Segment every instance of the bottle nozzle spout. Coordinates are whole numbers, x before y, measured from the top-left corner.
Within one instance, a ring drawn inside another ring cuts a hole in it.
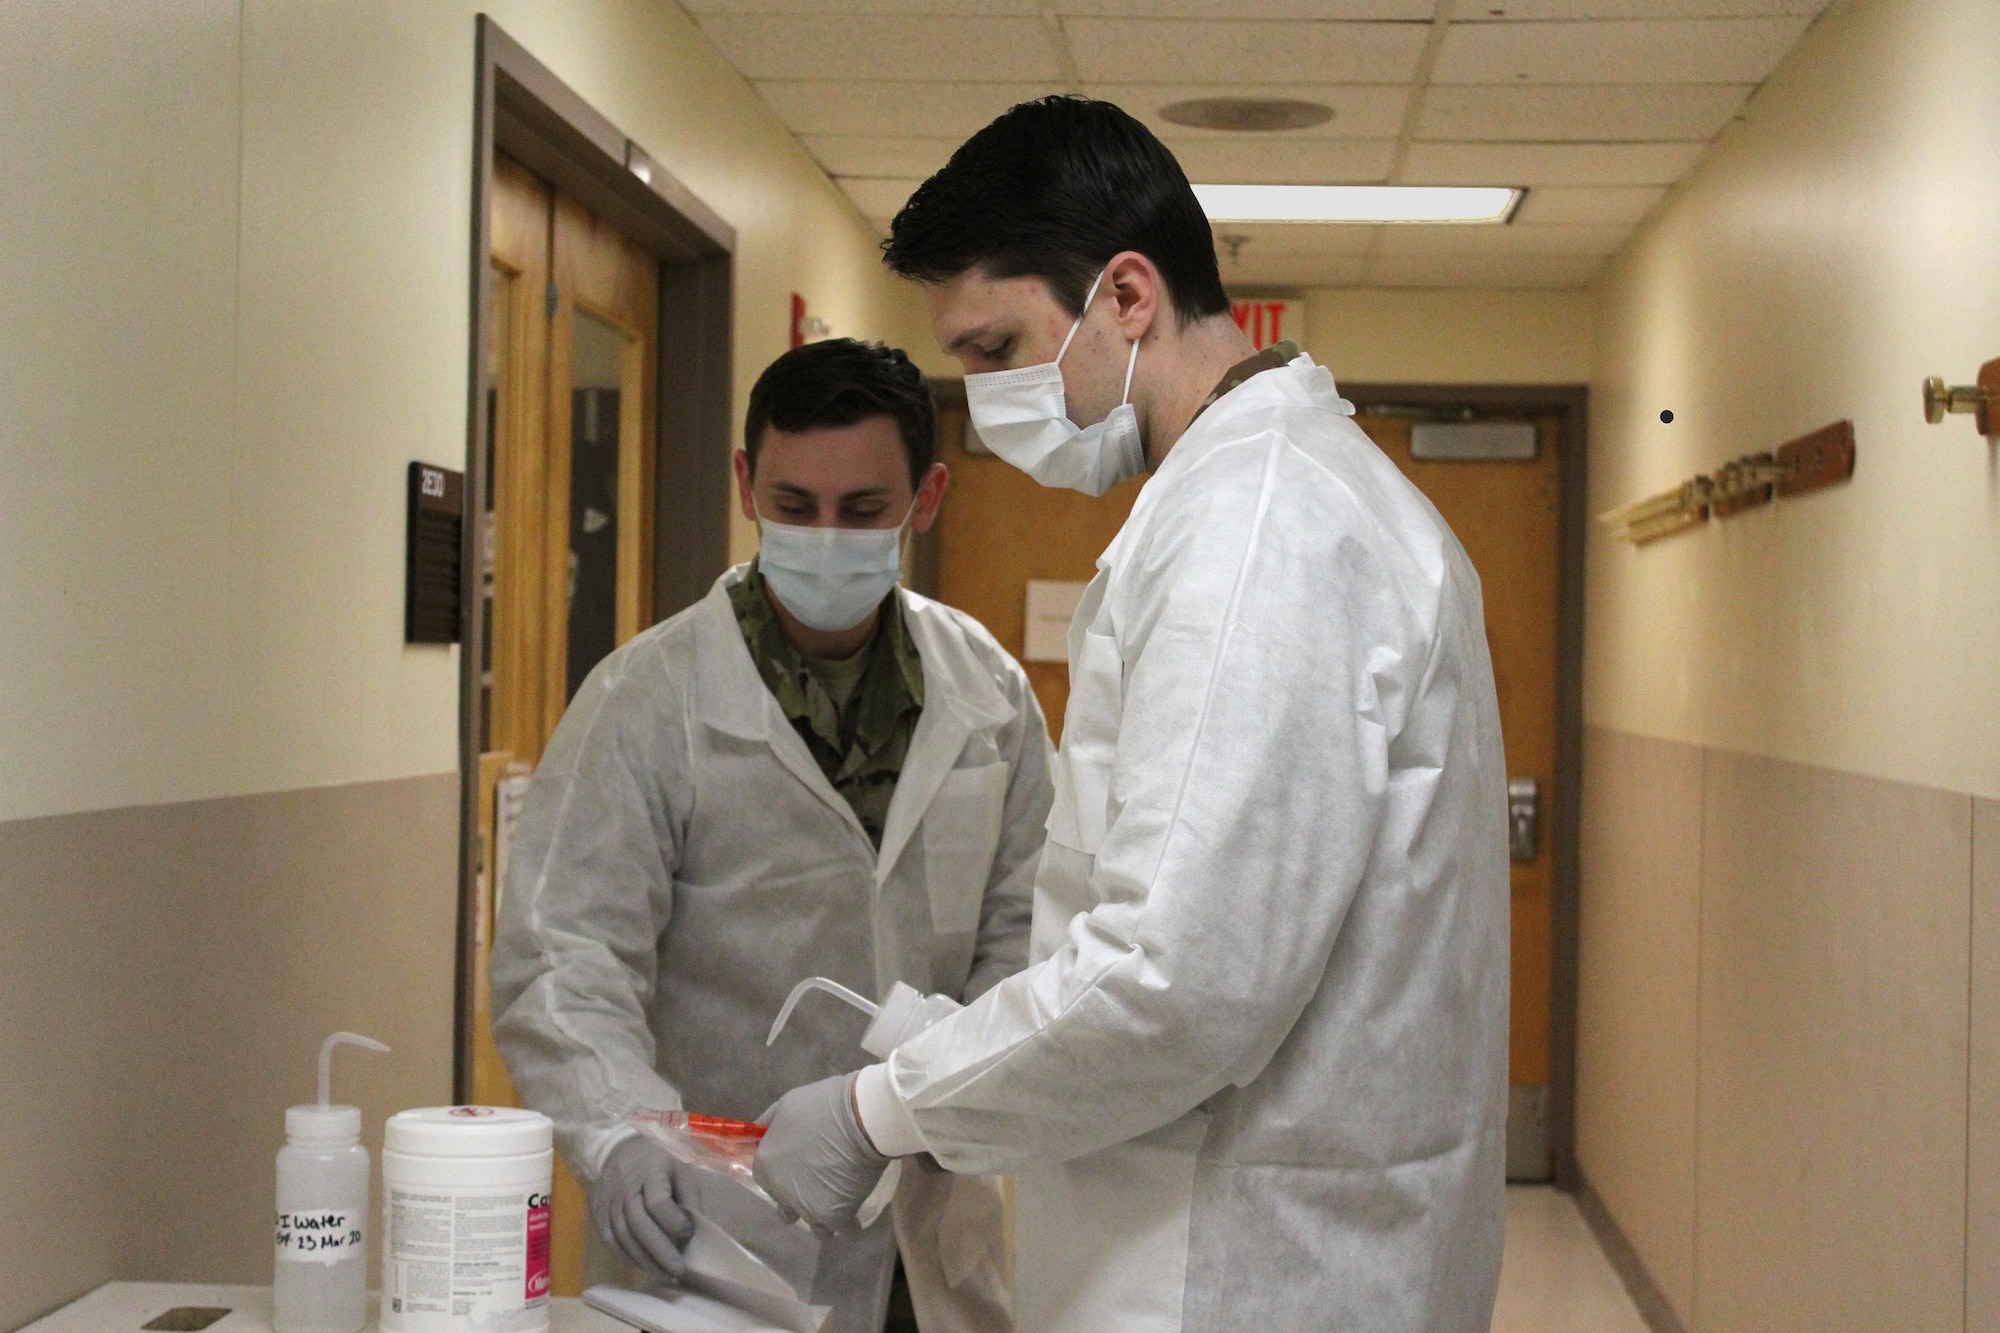
[[[773,1045],[803,996],[810,991],[817,990],[830,994],[873,1018],[880,1012],[880,1006],[854,991],[826,977],[810,977],[798,983],[787,997],[778,1014],[767,1039],[767,1047]]]
[[[326,1038],[320,1048],[318,1068],[318,1107],[324,1110],[331,1105],[331,1089],[332,1057],[335,1046],[343,1044],[353,1045],[379,1052],[388,1052],[392,1049],[387,1045],[369,1037],[347,1031],[339,1031]]]

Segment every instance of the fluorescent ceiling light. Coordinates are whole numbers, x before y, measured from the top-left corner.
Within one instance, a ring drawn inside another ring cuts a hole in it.
[[[1497,224],[1506,222],[1524,191],[1509,187],[1356,186],[1238,184],[1197,184],[1192,187],[1211,222],[1258,223],[1430,223]]]

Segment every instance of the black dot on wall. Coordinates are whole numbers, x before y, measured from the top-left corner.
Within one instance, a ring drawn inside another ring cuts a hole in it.
[[[1664,424],[1671,424],[1674,419],[1674,413],[1670,410],[1662,410],[1659,415],[1659,419]]]

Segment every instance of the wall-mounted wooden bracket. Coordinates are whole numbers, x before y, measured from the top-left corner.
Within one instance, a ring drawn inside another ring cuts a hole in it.
[[[1973,414],[1979,434],[1989,438],[1997,434],[1995,405],[2000,405],[2000,357],[1985,363],[1980,367],[1975,386],[1947,386],[1942,377],[1932,376],[1924,380],[1923,401],[1926,421],[1931,424],[1941,423],[1947,413]]]
[[[1775,451],[1744,456],[1710,474],[1695,476],[1674,489],[1607,511],[1598,518],[1618,538],[1641,544],[1702,524],[1712,517],[1723,517],[1848,480],[1853,476],[1856,452],[1852,422],[1843,419],[1785,444]]]

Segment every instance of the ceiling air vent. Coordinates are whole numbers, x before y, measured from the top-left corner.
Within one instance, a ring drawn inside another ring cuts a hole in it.
[[[1323,124],[1334,117],[1333,109],[1319,103],[1292,99],[1223,97],[1179,101],[1162,107],[1159,113],[1166,120],[1178,125],[1212,130],[1257,132],[1304,129]]]

